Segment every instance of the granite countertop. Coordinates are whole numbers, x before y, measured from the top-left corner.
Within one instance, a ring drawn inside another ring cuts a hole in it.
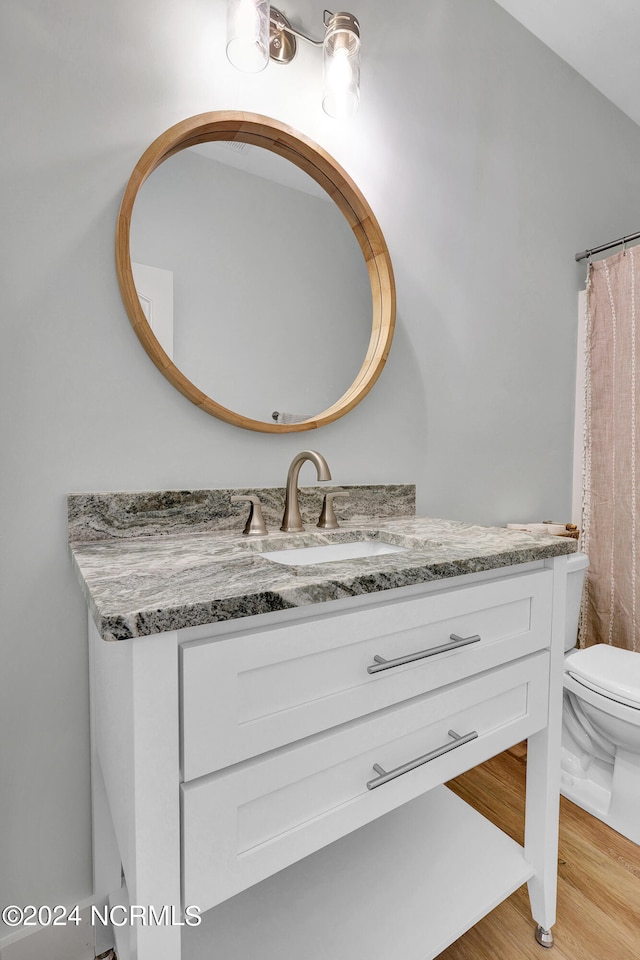
[[[347,487],[353,502],[341,501],[339,508],[351,513],[336,531],[320,531],[310,521],[305,533],[270,533],[268,537],[246,537],[238,533],[240,512],[228,509],[229,496],[243,491],[219,491],[221,504],[218,528],[211,521],[211,493],[202,491],[154,495],[154,519],[150,522],[149,494],[129,495],[79,495],[69,498],[71,554],[91,613],[104,640],[120,640],[214,622],[235,619],[539,560],[575,552],[577,543],[572,539],[424,517],[395,511],[412,507],[416,490],[409,485],[373,488]],[[286,566],[261,556],[264,551],[337,542],[381,539],[405,548],[403,552],[303,566]],[[381,492],[372,520],[363,516],[362,490]],[[302,512],[317,519],[316,487],[305,493],[309,506]],[[275,501],[264,510],[270,528],[279,509],[278,493],[273,491]],[[174,498],[190,498],[190,522],[184,523],[183,504]],[[208,511],[205,527],[194,505],[193,498]],[[269,501],[269,491],[260,491],[263,502]],[[113,506],[117,497],[130,498]],[[235,530],[227,529],[230,516]],[[132,498],[137,496],[136,507],[131,509]]]

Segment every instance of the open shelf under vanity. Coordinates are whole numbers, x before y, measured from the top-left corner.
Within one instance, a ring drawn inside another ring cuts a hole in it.
[[[183,932],[183,960],[210,960],[213,941],[217,958],[243,957],[247,960],[354,960],[354,943],[358,944],[359,957],[375,960],[388,960],[401,952],[402,960],[430,960],[532,876],[533,868],[525,861],[523,849],[444,786],[439,786],[203,914],[203,925]]]

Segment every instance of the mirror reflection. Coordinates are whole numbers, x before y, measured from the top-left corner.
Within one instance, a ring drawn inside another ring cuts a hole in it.
[[[281,415],[279,422],[295,422],[315,416],[337,401],[355,380],[364,360],[371,336],[372,296],[368,271],[353,231],[332,199],[302,170],[268,150],[245,143],[217,141],[182,150],[158,166],[137,193],[131,225],[131,261],[167,272],[173,279],[173,360],[182,373],[207,395],[229,409],[256,420],[273,422],[273,411]],[[167,304],[155,303],[138,269],[134,268],[137,289],[146,315],[161,315]],[[172,355],[162,335],[154,330],[167,352]]]

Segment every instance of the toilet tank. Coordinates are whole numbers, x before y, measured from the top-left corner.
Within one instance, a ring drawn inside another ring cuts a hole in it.
[[[587,555],[579,552],[567,557],[567,587],[566,610],[565,643],[565,652],[570,650],[576,645],[580,610],[585,572],[590,563]]]

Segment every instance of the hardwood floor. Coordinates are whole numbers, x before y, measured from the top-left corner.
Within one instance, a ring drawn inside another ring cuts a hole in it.
[[[563,797],[561,801],[557,924],[553,928],[555,946],[547,951],[534,940],[535,925],[530,916],[526,886],[521,888],[440,955],[438,960],[640,960],[640,848]],[[522,744],[455,779],[447,785],[519,843],[523,842],[526,747]]]

